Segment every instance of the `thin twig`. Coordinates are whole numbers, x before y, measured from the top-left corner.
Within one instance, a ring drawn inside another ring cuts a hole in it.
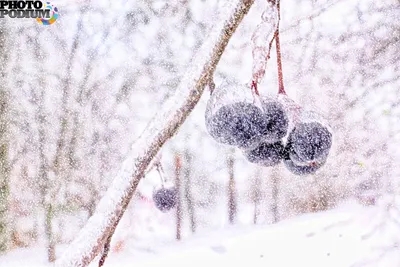
[[[271,59],[270,58],[270,55],[272,48],[273,43],[276,37],[275,34],[274,35],[269,44],[268,52],[267,56],[267,60]]]
[[[283,77],[282,63],[281,54],[280,43],[279,34],[280,14],[280,0],[278,0],[276,4],[277,5],[278,15],[278,19],[277,28],[275,34],[276,51],[277,55],[277,59],[278,77],[278,81],[279,85],[278,94],[282,94],[286,95],[286,93],[284,88]]]
[[[163,188],[164,186],[166,182],[166,181],[163,169],[160,161],[158,161],[155,166],[160,178],[162,185]]]
[[[212,77],[209,79],[209,81],[208,86],[210,91],[210,95],[212,94],[215,88],[215,84]]]
[[[254,92],[257,96],[261,96],[259,94],[257,82],[253,80],[251,84],[251,87],[253,94]]]
[[[327,5],[322,7],[318,10],[312,14],[310,15],[305,16],[299,19],[295,22],[286,28],[285,28],[281,31],[284,32],[295,29],[303,22],[306,21],[310,21],[318,17],[327,11],[333,6],[344,0],[337,0],[333,2],[331,2]]]

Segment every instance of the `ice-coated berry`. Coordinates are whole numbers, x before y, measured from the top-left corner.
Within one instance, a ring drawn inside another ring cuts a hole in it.
[[[286,143],[285,149],[284,164],[289,171],[296,175],[304,175],[313,174],[325,164],[331,146],[332,140],[331,141],[332,136],[326,127],[322,130],[323,127],[320,123],[314,122],[308,123],[298,123],[289,135],[287,145]]]
[[[165,212],[169,211],[170,210],[176,206],[177,202],[177,192],[176,188],[172,187],[173,188],[163,188],[156,190],[153,194],[153,200],[155,204],[155,205],[160,211]]]
[[[265,138],[267,132],[268,123],[261,104],[253,95],[250,87],[245,85],[238,84],[228,81],[225,85],[217,87],[214,89],[208,102],[205,115],[206,127],[208,132],[217,142],[235,146],[242,149],[252,149],[261,143]]]
[[[283,160],[284,164],[289,171],[296,175],[304,175],[313,174],[325,164],[323,163],[319,163],[313,162],[315,163],[309,163],[302,165],[298,165],[293,162],[294,161],[289,158],[286,158]]]
[[[304,122],[298,123],[295,127],[290,133],[288,138],[287,149],[289,151],[290,157],[296,161],[301,162],[306,162],[315,161],[322,162],[326,161],[329,154],[330,149],[332,145],[332,135],[328,128],[324,126],[318,122]]]
[[[236,141],[233,137],[232,129],[230,129],[229,124],[233,121],[236,116],[237,118],[236,110],[231,106],[227,105],[222,107],[212,116],[206,118],[206,127],[210,135],[217,141],[224,144],[232,145],[236,145]]]
[[[268,125],[262,112],[262,110],[253,104],[247,103],[236,103],[232,106],[237,112],[233,120],[228,123],[228,127],[230,130],[235,141],[237,147],[244,149],[250,148],[260,143],[263,137]]]
[[[283,158],[284,154],[284,150],[285,148],[282,142],[280,141],[281,142],[271,143],[263,142],[253,150],[248,150],[244,151],[244,154],[246,158],[249,162],[265,166],[267,167],[276,165],[280,163],[280,162]]]
[[[237,146],[238,148],[247,149],[254,147],[260,143],[267,129],[268,124],[262,110],[252,103],[237,102],[221,107],[212,117],[207,124],[207,128],[211,136],[222,143]]]
[[[289,122],[289,120],[283,105],[276,100],[272,99],[264,98],[262,101],[262,105],[265,117],[267,121],[265,132],[263,132],[266,141],[271,142],[276,142],[283,138],[287,134]]]

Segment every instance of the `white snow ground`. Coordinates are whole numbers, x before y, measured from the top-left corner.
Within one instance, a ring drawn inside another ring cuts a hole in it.
[[[172,266],[176,267],[217,266],[271,266],[344,267],[372,266],[379,267],[399,266],[400,256],[397,250],[384,253],[391,244],[400,239],[398,227],[391,229],[390,224],[384,224],[368,238],[362,238],[378,225],[387,214],[377,207],[363,207],[351,203],[347,203],[339,208],[326,212],[315,214],[309,214],[286,220],[274,225],[240,226],[227,227],[223,230],[195,235],[180,242],[171,241],[170,243],[141,250],[126,249],[118,253],[110,254],[105,266],[132,267]],[[45,249],[34,249],[17,249],[0,258],[0,267],[47,267],[52,265],[47,263]],[[97,266],[98,258],[90,265]],[[59,252],[65,247],[57,247]],[[376,261],[379,256],[380,260]]]

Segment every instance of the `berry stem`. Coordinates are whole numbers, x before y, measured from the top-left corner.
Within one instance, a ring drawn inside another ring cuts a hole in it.
[[[210,91],[210,95],[214,92],[215,86],[215,84],[212,77],[209,79],[208,86]]]
[[[166,181],[164,174],[164,172],[160,161],[158,161],[155,165],[161,181],[162,188],[164,188]]]
[[[286,95],[286,94],[284,87],[283,78],[282,61],[281,56],[280,41],[279,34],[280,14],[280,0],[277,0],[276,5],[277,5],[278,17],[278,21],[277,28],[275,34],[276,49],[277,57],[278,78],[279,87],[278,92],[278,94],[282,94]]]
[[[260,96],[259,94],[257,82],[253,80],[251,86],[252,91],[258,96]]]

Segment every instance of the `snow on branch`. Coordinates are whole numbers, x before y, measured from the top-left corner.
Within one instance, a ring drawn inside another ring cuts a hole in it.
[[[61,257],[54,265],[64,267],[77,266],[87,266],[101,251],[107,241],[114,232],[130,201],[140,180],[143,176],[149,164],[168,139],[172,137],[188,116],[198,102],[208,81],[213,73],[229,40],[243,18],[255,0],[237,0],[235,1],[228,1],[226,6],[216,22],[209,36],[193,59],[188,69],[174,95],[168,101],[164,103],[159,112],[151,121],[137,141],[132,147],[117,176],[98,205],[95,212],[76,238],[69,246]]]

